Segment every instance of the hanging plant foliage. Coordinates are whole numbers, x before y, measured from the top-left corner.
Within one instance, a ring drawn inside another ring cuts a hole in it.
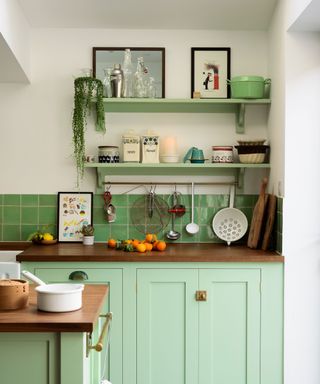
[[[92,77],[79,77],[74,80],[74,105],[72,123],[73,133],[74,155],[77,172],[77,187],[79,187],[80,183],[83,178],[84,172],[85,146],[85,133],[87,122],[87,117],[90,113],[90,109],[92,105],[95,105],[96,113],[96,124],[95,122],[96,131],[105,133],[105,118],[103,100],[103,85],[101,81]],[[92,103],[94,97],[96,99],[95,103]]]

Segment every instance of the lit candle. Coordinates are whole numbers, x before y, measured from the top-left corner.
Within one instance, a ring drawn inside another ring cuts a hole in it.
[[[161,146],[162,154],[165,155],[177,155],[177,142],[176,137],[170,136],[163,138],[163,142]]]

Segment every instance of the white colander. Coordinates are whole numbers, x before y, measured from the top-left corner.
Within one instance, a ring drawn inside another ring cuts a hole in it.
[[[246,217],[244,213],[238,209],[233,208],[235,191],[235,186],[233,185],[230,190],[230,197],[229,208],[224,208],[219,211],[214,217],[212,221],[212,227],[214,232],[218,238],[227,242],[228,245],[230,245],[232,241],[236,241],[242,238],[245,234],[247,230],[248,226],[248,222]]]

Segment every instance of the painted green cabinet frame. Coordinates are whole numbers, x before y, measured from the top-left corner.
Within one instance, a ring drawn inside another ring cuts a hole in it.
[[[111,335],[111,346],[108,358],[109,376],[113,384],[159,384],[165,382],[171,384],[217,384],[233,382],[235,373],[237,377],[236,384],[283,384],[283,263],[214,263],[198,262],[130,263],[120,262],[63,262],[24,262],[23,266],[47,281],[68,281],[69,274],[75,270],[83,270],[88,274],[90,283],[111,282],[111,295],[108,310],[113,311],[114,319]],[[198,302],[195,298],[195,290],[206,290],[208,295],[206,302]],[[96,366],[96,375],[100,368]]]

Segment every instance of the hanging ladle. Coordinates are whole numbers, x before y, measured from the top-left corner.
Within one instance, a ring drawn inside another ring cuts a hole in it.
[[[177,231],[175,231],[174,227],[174,223],[176,214],[174,211],[174,209],[169,210],[172,216],[172,225],[171,229],[167,232],[166,237],[171,240],[176,240],[180,238],[181,234]],[[177,193],[175,190],[174,193],[172,195],[172,207],[175,207],[177,203]]]
[[[104,210],[106,213],[107,222],[111,223],[116,221],[116,209],[114,205],[112,203],[111,205],[112,196],[108,189],[105,193],[104,191]]]
[[[191,223],[187,224],[186,229],[186,231],[190,234],[195,234],[199,232],[199,226],[195,223],[194,222],[194,182],[192,182],[191,200]]]

